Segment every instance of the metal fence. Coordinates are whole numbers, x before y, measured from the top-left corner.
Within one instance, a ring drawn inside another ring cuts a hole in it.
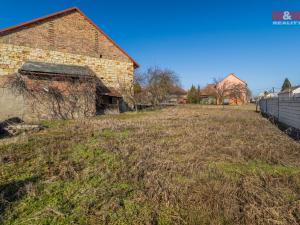
[[[276,97],[272,98],[268,98],[262,99],[259,102],[259,106],[261,113],[274,118],[280,122],[288,126],[298,129],[300,129],[300,97]]]

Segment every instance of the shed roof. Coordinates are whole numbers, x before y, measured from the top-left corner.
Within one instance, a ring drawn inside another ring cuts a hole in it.
[[[101,85],[97,87],[98,90],[101,95],[112,97],[122,98],[122,96],[115,88],[111,87],[107,87],[103,85]]]
[[[72,77],[94,77],[95,75],[94,73],[89,67],[85,66],[69,65],[61,64],[57,64],[41,62],[31,61],[27,61],[19,70],[20,73],[25,75],[29,74],[48,75],[64,75]]]

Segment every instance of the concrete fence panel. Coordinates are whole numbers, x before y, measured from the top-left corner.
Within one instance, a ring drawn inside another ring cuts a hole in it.
[[[300,97],[273,97],[275,98],[271,98],[261,99],[259,102],[259,106],[260,110],[262,113],[275,118],[280,122],[294,128],[300,129]]]

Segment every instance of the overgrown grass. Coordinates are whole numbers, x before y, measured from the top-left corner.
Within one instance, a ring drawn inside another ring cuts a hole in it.
[[[47,128],[61,128],[70,124],[75,121],[67,120],[45,120],[47,121],[43,121],[42,120],[41,125]]]
[[[147,112],[112,115],[77,121],[46,121],[42,123],[47,129],[38,133],[29,135],[23,142],[0,145],[0,224],[168,224],[300,224],[300,145],[278,130],[248,107],[231,107],[221,108],[197,106],[182,106]]]
[[[244,163],[241,162],[237,163],[230,163],[226,162],[222,163],[218,163],[212,166],[216,166],[219,169],[225,173],[230,174],[234,174],[239,175],[247,173],[255,173],[276,174],[282,174],[293,175],[300,174],[300,167],[296,167],[280,165],[276,164],[275,165],[266,163],[265,162],[255,161],[248,161]]]

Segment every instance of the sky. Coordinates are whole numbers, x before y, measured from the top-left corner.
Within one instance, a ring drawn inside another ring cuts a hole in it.
[[[180,78],[183,87],[188,88],[193,84],[203,87],[207,84],[212,82],[214,78],[218,79],[224,77],[230,73],[234,73],[246,82],[254,94],[274,88],[278,90],[281,86],[285,77],[289,78],[293,85],[300,85],[300,26],[272,26],[272,10],[300,10],[300,0],[202,0],[179,0],[151,0],[147,1],[135,0],[118,1],[108,0],[29,0],[23,1],[12,0],[6,1],[0,0],[0,29],[74,6],[78,7],[128,53],[139,63],[141,72],[152,66],[157,66],[170,69],[176,72]]]

